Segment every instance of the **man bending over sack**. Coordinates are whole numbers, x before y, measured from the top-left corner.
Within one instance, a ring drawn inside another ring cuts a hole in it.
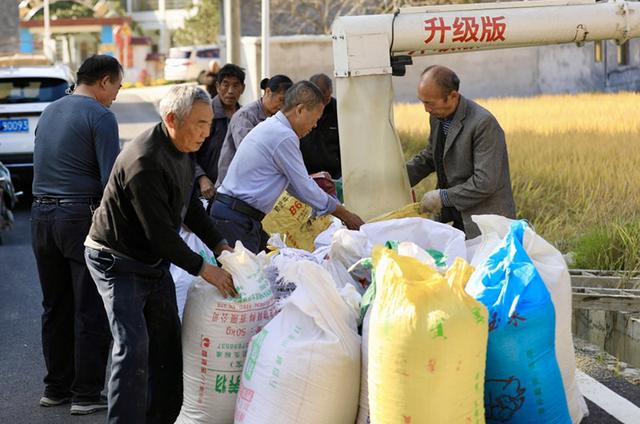
[[[332,214],[342,220],[349,229],[358,229],[363,223],[360,217],[349,211],[339,203],[337,199],[325,193],[307,173],[299,146],[299,139],[307,134],[315,126],[323,111],[324,99],[319,88],[309,81],[299,81],[286,92],[283,109],[259,124],[248,134],[240,145],[231,163],[227,174],[217,192],[211,213],[217,229],[230,241],[240,240],[245,247],[256,253],[266,248],[266,241],[260,236],[262,231],[261,220],[273,207],[279,197],[285,189],[296,198],[311,206],[316,215]]]

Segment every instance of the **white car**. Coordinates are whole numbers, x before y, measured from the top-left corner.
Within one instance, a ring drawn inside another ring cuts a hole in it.
[[[204,83],[204,76],[208,70],[209,62],[216,59],[220,65],[220,46],[213,44],[211,45],[202,45],[192,46],[174,47],[170,49],[168,57],[165,61],[164,74],[164,79],[168,81],[196,81],[201,84]]]
[[[0,67],[0,161],[11,171],[15,185],[29,192],[33,171],[34,134],[40,115],[47,105],[65,95],[67,89],[73,81],[73,76],[69,68],[64,65],[19,65],[15,66]]]

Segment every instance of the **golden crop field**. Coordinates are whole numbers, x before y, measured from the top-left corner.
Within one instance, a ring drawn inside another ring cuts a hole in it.
[[[507,135],[511,174],[518,217],[527,219],[541,235],[564,251],[577,249],[579,243],[592,243],[583,237],[606,228],[616,233],[623,247],[609,246],[595,246],[600,249],[610,249],[609,256],[627,255],[626,262],[619,266],[627,269],[640,267],[640,154],[640,94],[632,93],[611,94],[547,95],[538,97],[489,99],[477,101],[495,115]],[[420,104],[398,104],[395,108],[395,120],[407,159],[424,147],[428,133],[428,117]],[[418,195],[435,186],[435,179],[431,177],[418,187]]]

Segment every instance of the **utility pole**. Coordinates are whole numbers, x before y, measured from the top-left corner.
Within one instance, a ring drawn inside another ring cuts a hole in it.
[[[262,0],[261,33],[261,72],[262,78],[267,78],[270,76],[269,61],[270,27],[270,0]]]
[[[158,0],[158,12],[160,16],[160,42],[159,49],[162,54],[168,55],[170,47],[170,37],[167,25],[166,4],[166,0]]]
[[[53,61],[53,56],[51,46],[51,40],[50,17],[50,13],[49,0],[44,0],[44,25],[43,48],[43,53],[48,59]]]
[[[226,62],[228,63],[241,64],[240,50],[241,24],[240,0],[224,0],[224,11],[226,47]]]

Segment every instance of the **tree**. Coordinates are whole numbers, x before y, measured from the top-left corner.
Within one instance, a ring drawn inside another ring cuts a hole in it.
[[[198,44],[209,44],[217,42],[219,33],[220,17],[217,0],[199,0],[198,4],[192,4],[190,9],[194,11],[194,14],[185,20],[183,27],[175,31],[172,36],[173,44],[178,46]]]
[[[330,34],[333,21],[337,16],[374,14],[381,13],[390,13],[399,7],[422,6],[432,4],[469,3],[471,0],[350,0],[270,0],[271,32],[275,35],[313,34]],[[243,12],[255,16],[255,19],[260,19],[260,0],[249,2],[248,6],[243,8]]]
[[[301,33],[326,34],[331,33],[331,25],[336,16],[373,13],[379,8],[374,4],[380,1],[359,0],[355,1],[321,0],[271,0],[271,8],[273,31],[277,34],[297,34]]]

